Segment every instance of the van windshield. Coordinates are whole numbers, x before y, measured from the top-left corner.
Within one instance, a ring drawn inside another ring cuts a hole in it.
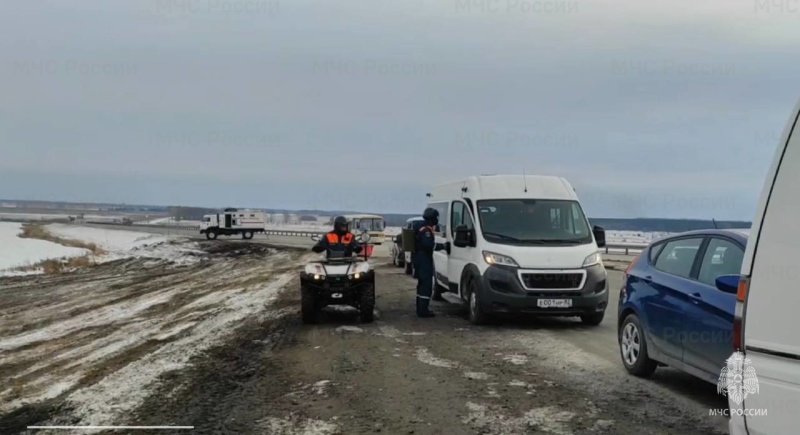
[[[593,239],[587,220],[578,202],[566,200],[505,199],[501,200],[483,200],[477,202],[481,230],[485,239],[493,243],[512,244],[531,244],[574,245],[591,243]]]

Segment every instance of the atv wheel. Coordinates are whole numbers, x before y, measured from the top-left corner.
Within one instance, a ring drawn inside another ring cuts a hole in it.
[[[374,321],[375,292],[374,283],[367,285],[359,296],[359,302],[360,318],[363,323],[370,323]]]
[[[302,321],[306,324],[312,324],[317,322],[317,305],[316,296],[314,291],[305,287],[301,287],[301,301]]]

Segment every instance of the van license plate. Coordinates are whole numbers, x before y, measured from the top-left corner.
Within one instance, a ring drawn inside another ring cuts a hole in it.
[[[537,302],[537,306],[541,308],[568,308],[572,307],[572,299],[539,299]]]

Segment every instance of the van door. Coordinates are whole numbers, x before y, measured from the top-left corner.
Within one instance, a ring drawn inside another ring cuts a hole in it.
[[[428,204],[439,212],[439,225],[435,232],[435,243],[444,244],[448,242],[447,237],[449,210],[449,204],[446,202]],[[435,283],[447,288],[449,283],[447,278],[448,264],[448,255],[446,251],[442,250],[433,252]]]
[[[448,263],[448,278],[450,283],[454,285],[459,285],[463,270],[470,262],[475,248],[471,247],[457,247],[451,243],[451,250]],[[454,240],[455,228],[460,225],[466,225],[470,230],[474,231],[474,222],[468,205],[464,202],[459,200],[452,203],[451,221],[449,231],[450,239]],[[459,295],[461,295],[461,290],[459,287]]]
[[[797,433],[796,416],[800,406],[800,333],[800,291],[798,287],[798,273],[797,250],[800,245],[800,230],[798,220],[800,205],[797,192],[800,176],[800,134],[796,112],[787,140],[778,149],[773,165],[775,177],[767,181],[767,187],[762,195],[759,211],[762,215],[754,220],[753,231],[748,241],[747,253],[753,252],[752,266],[745,265],[742,271],[750,270],[750,281],[744,309],[744,352],[748,359],[744,368],[753,368],[758,380],[758,392],[749,388],[742,405],[747,427],[751,433],[770,434]]]

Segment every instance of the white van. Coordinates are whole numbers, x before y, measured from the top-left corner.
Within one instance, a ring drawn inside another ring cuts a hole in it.
[[[800,244],[800,232],[798,225],[800,210],[800,127],[797,123],[800,115],[799,102],[786,125],[764,185],[746,249],[737,294],[737,303],[734,321],[734,356],[747,358],[738,366],[729,364],[720,386],[728,389],[731,434],[772,435],[798,433],[797,414],[800,409],[800,323],[800,293],[795,255]]]
[[[605,246],[605,231],[599,227],[591,228],[573,187],[564,178],[549,176],[494,175],[472,177],[439,185],[429,195],[428,206],[437,209],[440,214],[436,240],[447,248],[434,253],[435,279],[440,291],[454,293],[469,303],[470,321],[475,324],[485,324],[495,313],[528,313],[538,315],[579,316],[585,324],[596,325],[601,324],[608,302],[608,287],[607,274],[598,248]]]

